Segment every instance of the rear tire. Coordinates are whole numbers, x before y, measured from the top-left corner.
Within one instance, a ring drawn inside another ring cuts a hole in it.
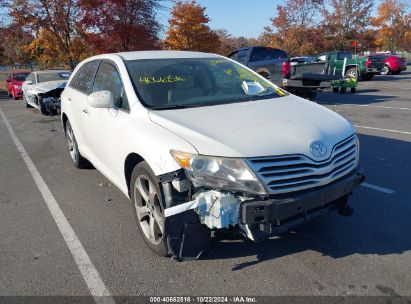
[[[381,73],[383,75],[387,75],[391,74],[391,70],[389,66],[387,65],[385,65],[382,70]]]
[[[133,170],[130,185],[130,195],[135,216],[138,228],[146,244],[152,251],[161,256],[170,256],[169,254],[167,242],[167,233],[165,224],[164,209],[164,196],[156,177],[149,165],[145,162],[140,162]]]
[[[71,125],[69,121],[67,121],[66,124],[66,136],[68,143],[69,151],[72,162],[75,167],[81,169],[89,168],[91,167],[91,163],[80,154],[77,142],[73,131]]]

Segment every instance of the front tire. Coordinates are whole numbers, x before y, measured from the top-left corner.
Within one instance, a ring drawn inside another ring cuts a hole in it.
[[[79,169],[90,168],[91,166],[90,162],[86,159],[80,154],[78,146],[73,130],[69,121],[67,121],[66,124],[66,137],[67,139],[70,156],[71,159],[74,166]]]
[[[167,241],[167,234],[165,226],[164,205],[163,195],[156,177],[149,165],[145,162],[141,162],[133,169],[130,186],[130,192],[134,213],[137,223],[138,228],[146,244],[152,251],[161,256],[169,256]]]
[[[22,96],[24,97],[22,97],[25,104],[25,107],[28,108],[34,108],[30,105],[29,105],[25,96],[23,92]]]
[[[42,97],[38,97],[38,106],[39,104],[41,114],[47,116],[49,115],[49,113],[44,103],[43,102]]]

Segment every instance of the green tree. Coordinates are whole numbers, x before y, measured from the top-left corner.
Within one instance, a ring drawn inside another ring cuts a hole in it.
[[[3,0],[5,7],[9,9],[9,14],[17,25],[26,29],[33,33],[38,33],[42,30],[47,31],[57,45],[55,51],[61,52],[55,56],[63,59],[69,66],[73,68],[80,58],[76,57],[74,49],[74,41],[79,37],[79,9],[78,0]]]

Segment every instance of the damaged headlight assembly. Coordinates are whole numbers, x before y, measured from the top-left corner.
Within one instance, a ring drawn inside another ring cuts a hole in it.
[[[220,189],[235,192],[242,192],[261,195],[266,194],[266,191],[252,171],[242,159],[238,158],[229,158],[209,156],[199,155],[173,150],[171,150],[170,153],[181,167],[185,169],[187,177],[191,180],[196,187],[201,186]]]

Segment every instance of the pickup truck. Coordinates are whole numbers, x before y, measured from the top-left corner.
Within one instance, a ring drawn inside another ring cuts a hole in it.
[[[362,80],[371,80],[375,74],[380,74],[384,66],[384,57],[380,55],[370,55],[363,57],[354,57],[351,51],[335,51],[322,54],[317,58],[318,62],[328,62],[328,67],[327,74],[349,76],[357,79],[359,78]]]
[[[312,100],[315,99],[318,90],[331,87],[330,80],[337,80],[342,78],[341,74],[332,75],[327,73],[328,64],[325,62],[307,62],[301,63],[298,61],[290,62],[287,54],[284,50],[267,47],[255,46],[257,47],[243,47],[231,53],[228,57],[252,69],[265,78],[277,85],[296,95]]]

